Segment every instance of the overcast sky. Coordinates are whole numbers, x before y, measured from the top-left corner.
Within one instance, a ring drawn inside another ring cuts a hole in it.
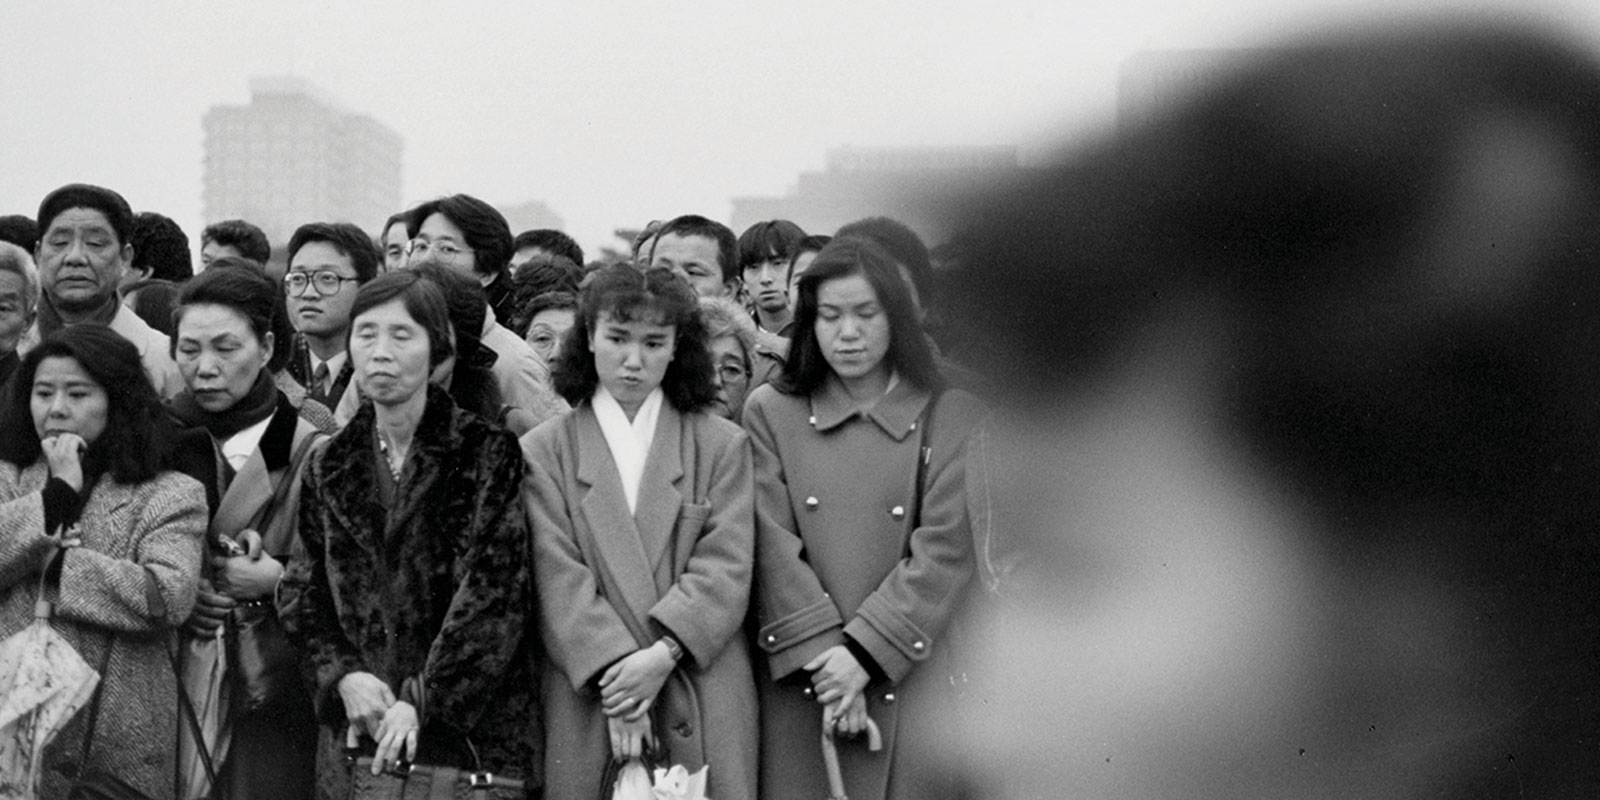
[[[534,199],[546,201],[588,251],[610,242],[611,229],[691,211],[727,220],[733,196],[785,194],[802,171],[821,169],[827,149],[838,146],[1016,144],[1031,162],[1068,149],[1111,123],[1118,64],[1135,51],[1158,48],[1250,46],[1306,34],[1347,19],[1394,21],[1464,10],[1545,23],[1600,51],[1600,3],[1593,0],[1345,0],[1010,0],[978,2],[630,3],[399,2],[0,2],[0,213],[34,213],[43,194],[65,182],[90,181],[119,189],[136,209],[166,212],[196,239],[201,226],[202,116],[211,105],[246,103],[251,76],[293,74],[309,79],[353,110],[370,114],[405,137],[405,203],[461,190],[503,205]]]

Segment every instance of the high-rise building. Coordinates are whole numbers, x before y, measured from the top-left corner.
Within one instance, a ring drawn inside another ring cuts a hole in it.
[[[260,226],[277,249],[283,247],[296,227],[309,221],[346,221],[374,233],[387,217],[402,207],[401,174],[403,141],[398,133],[367,115],[350,111],[308,82],[296,77],[252,78],[250,104],[213,106],[205,116],[204,216],[207,224],[238,217]]]

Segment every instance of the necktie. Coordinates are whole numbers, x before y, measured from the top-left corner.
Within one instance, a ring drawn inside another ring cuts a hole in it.
[[[322,404],[327,406],[328,398],[328,384],[329,370],[327,364],[323,362],[317,366],[313,373],[309,395],[313,399]]]

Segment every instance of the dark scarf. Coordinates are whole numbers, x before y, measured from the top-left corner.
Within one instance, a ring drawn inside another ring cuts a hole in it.
[[[41,339],[59,330],[66,325],[60,314],[54,307],[48,293],[43,293],[40,298],[37,310],[39,335]],[[113,292],[105,305],[91,313],[88,318],[80,321],[109,325],[120,307],[119,297]]]
[[[215,413],[205,410],[195,400],[191,392],[187,390],[171,401],[169,407],[171,415],[185,425],[205,428],[216,441],[222,441],[247,428],[264,420],[274,413],[278,404],[279,392],[269,370],[262,369],[249,393],[225,411]]]

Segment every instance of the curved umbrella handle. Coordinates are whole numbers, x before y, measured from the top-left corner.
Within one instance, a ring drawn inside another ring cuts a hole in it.
[[[821,746],[825,768],[829,784],[829,795],[827,800],[848,800],[845,790],[837,750],[834,733],[826,710],[823,711]],[[882,750],[882,739],[880,730],[874,721],[868,716],[866,723],[869,751],[876,752]]]

